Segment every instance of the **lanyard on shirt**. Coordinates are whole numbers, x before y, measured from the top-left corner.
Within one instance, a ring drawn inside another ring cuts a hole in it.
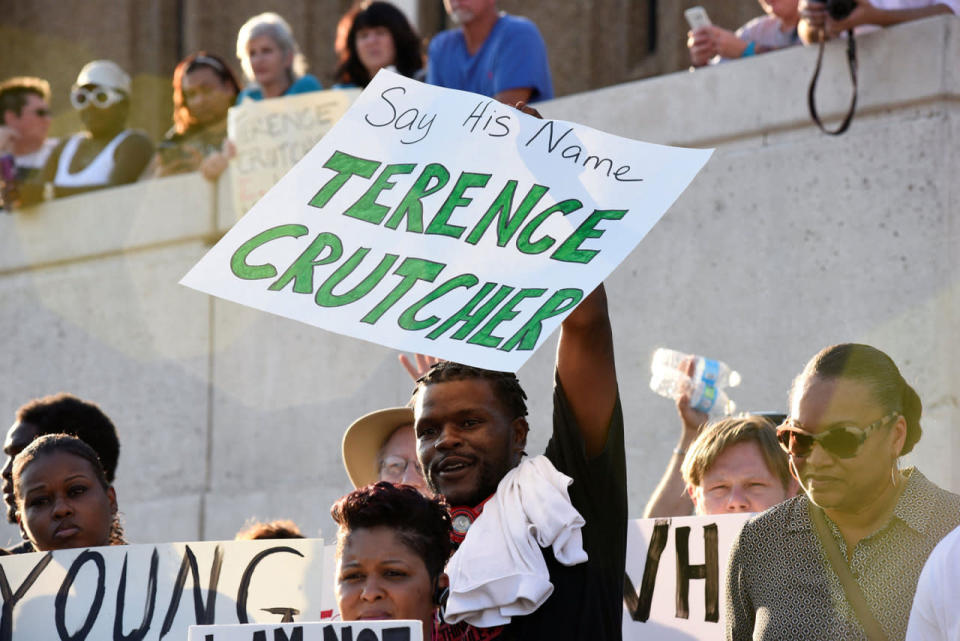
[[[863,593],[852,574],[848,565],[826,521],[823,510],[808,500],[807,504],[809,514],[826,555],[839,579],[844,591],[847,601],[851,606],[867,636],[870,641],[887,641],[887,638],[869,606]]]

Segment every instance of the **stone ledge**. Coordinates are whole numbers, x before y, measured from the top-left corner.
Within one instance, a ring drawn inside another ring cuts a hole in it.
[[[209,236],[214,224],[214,188],[197,173],[140,182],[112,189],[48,202],[11,214],[0,215],[0,273],[17,271],[178,242]]]

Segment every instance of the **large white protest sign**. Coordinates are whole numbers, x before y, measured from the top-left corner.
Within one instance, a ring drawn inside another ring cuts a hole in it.
[[[724,640],[725,576],[730,549],[745,522],[752,514],[726,514],[665,519],[641,519],[629,522],[624,599],[623,635],[624,641],[720,641]]]
[[[372,621],[313,623],[273,625],[232,625],[194,626],[189,629],[188,641],[423,641],[422,625],[420,621],[395,620],[391,621]]]
[[[359,90],[350,89],[306,93],[275,100],[249,101],[228,110],[228,138],[235,144],[236,156],[232,159],[230,175],[233,185],[234,203],[238,219],[244,214],[329,131],[359,94]]]
[[[623,139],[581,125],[534,118],[479,95],[424,85],[382,70],[331,131],[242,218],[181,281],[185,285],[237,302],[376,343],[494,369],[516,371],[574,307],[620,263],[666,211],[709,158],[711,151],[674,148]]]
[[[318,620],[332,616],[332,604],[324,603],[323,543],[318,539],[177,543],[90,548],[0,557],[0,594],[3,600],[0,622],[0,641],[71,640],[103,641],[121,639],[132,641],[183,640],[190,625],[220,623],[278,623],[284,621]]]

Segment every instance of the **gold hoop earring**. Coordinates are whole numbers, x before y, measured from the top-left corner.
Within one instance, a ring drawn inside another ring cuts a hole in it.
[[[891,478],[893,487],[897,487],[900,477],[899,458],[895,458],[891,470]]]

